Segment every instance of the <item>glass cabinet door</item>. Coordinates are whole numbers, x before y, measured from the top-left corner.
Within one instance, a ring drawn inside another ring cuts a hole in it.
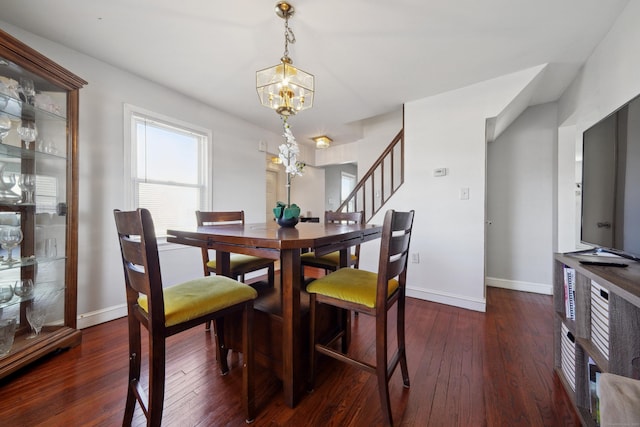
[[[55,350],[79,344],[81,334],[76,329],[77,228],[77,164],[74,158],[77,141],[78,90],[85,82],[0,30],[0,378],[18,369],[30,361]]]

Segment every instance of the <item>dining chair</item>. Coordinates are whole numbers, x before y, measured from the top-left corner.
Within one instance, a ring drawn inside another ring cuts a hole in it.
[[[414,215],[414,211],[400,212],[389,210],[385,216],[383,226],[377,273],[351,268],[342,268],[310,283],[307,288],[310,298],[310,363],[309,390],[314,388],[317,357],[317,353],[329,356],[376,375],[380,401],[385,420],[388,425],[393,425],[389,394],[388,381],[400,363],[404,387],[408,388],[410,384],[406,359],[405,338],[405,292],[408,255]],[[376,342],[375,347],[375,365],[356,358],[343,351],[336,350],[334,345],[338,339],[346,337],[344,331],[340,331],[325,343],[319,343],[316,334],[316,313],[319,304],[325,304],[375,317]],[[387,358],[387,322],[388,312],[397,302],[397,348],[391,358]]]
[[[242,331],[243,376],[242,399],[243,410],[247,422],[253,421],[255,413],[253,369],[254,361],[252,337],[253,331],[253,301],[257,296],[257,291],[249,286],[224,276],[208,276],[163,288],[157,244],[152,217],[148,210],[122,211],[115,209],[114,215],[119,241],[125,280],[129,337],[129,363],[128,386],[123,426],[131,426],[136,403],[139,403],[147,420],[147,426],[161,426],[165,387],[166,341],[168,337],[208,321],[217,321],[227,314],[242,312]],[[141,359],[141,325],[148,330],[148,395],[140,381]],[[226,345],[216,337],[216,346],[222,374],[229,372],[226,355]]]
[[[267,278],[269,287],[274,287],[275,261],[271,259],[241,254],[230,254],[230,260],[231,276],[239,278],[240,282],[245,282],[245,274],[267,268],[268,269]],[[197,210],[196,214],[198,226],[209,225],[238,224],[245,224],[244,211],[201,211]],[[202,247],[202,254],[204,275],[217,274],[216,260],[209,257],[209,249]]]
[[[324,269],[326,274],[331,271],[335,271],[340,268],[340,252],[336,251],[322,256],[318,256],[313,252],[309,252],[301,254],[301,264],[304,272],[304,267],[306,266]],[[324,222],[329,223],[364,224],[364,211],[354,212],[341,212],[325,211]],[[356,245],[353,253],[349,253],[348,260],[348,265],[358,269],[359,265],[360,245]]]

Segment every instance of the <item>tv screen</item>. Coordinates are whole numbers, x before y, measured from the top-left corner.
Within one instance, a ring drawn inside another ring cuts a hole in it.
[[[581,242],[629,258],[640,259],[640,97],[637,97],[612,114],[585,131],[583,137]]]

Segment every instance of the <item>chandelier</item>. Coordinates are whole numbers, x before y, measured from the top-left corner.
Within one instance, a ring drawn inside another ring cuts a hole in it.
[[[293,62],[289,57],[288,46],[296,41],[295,36],[289,25],[289,18],[293,16],[295,10],[293,6],[284,1],[279,1],[275,7],[276,15],[285,20],[284,54],[277,65],[256,72],[256,86],[259,98],[262,105],[274,110],[281,116],[290,116],[313,106],[314,86],[314,76],[293,66]]]

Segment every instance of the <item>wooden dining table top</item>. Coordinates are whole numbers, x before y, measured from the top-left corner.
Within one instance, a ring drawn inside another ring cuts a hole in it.
[[[196,246],[217,246],[219,250],[226,250],[230,252],[239,252],[276,259],[279,258],[279,250],[311,248],[319,255],[347,248],[363,242],[376,239],[380,237],[382,226],[369,224],[300,223],[293,227],[281,227],[275,222],[263,223],[210,225],[181,229],[171,229],[167,230],[169,242],[181,243]],[[245,250],[239,251],[240,247]]]

